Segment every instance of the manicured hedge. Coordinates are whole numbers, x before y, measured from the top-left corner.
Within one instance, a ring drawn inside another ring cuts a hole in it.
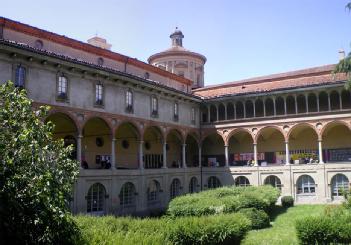
[[[197,217],[183,217],[175,219],[169,234],[169,240],[175,244],[185,245],[189,244],[209,244],[207,245],[216,244],[239,244],[245,235],[251,228],[251,221],[242,214],[223,214],[221,215]]]
[[[314,217],[308,217],[297,221],[296,225],[297,235],[302,244],[351,244],[351,215],[348,213],[339,214],[337,215]]]
[[[190,194],[178,197],[172,200],[169,204],[167,214],[173,217],[186,216],[193,216],[210,215],[224,213],[232,213],[244,208],[254,208],[267,211],[274,206],[279,196],[279,192],[277,189],[270,186],[261,186],[257,187],[224,187],[193,194]]]
[[[242,214],[223,214],[223,215],[196,217],[184,217],[173,219],[168,218],[148,219],[143,219],[124,217],[113,217],[109,216],[103,217],[80,216],[74,217],[82,232],[83,239],[88,244],[114,244],[118,245],[141,244],[166,244],[239,244],[245,235],[251,228],[251,221]]]
[[[281,199],[281,203],[283,207],[288,208],[294,206],[294,200],[292,196],[283,196]]]
[[[238,211],[242,214],[245,215],[251,222],[253,230],[254,229],[260,229],[265,228],[270,226],[270,219],[266,212],[265,212],[262,210],[258,210],[254,208],[245,208]]]

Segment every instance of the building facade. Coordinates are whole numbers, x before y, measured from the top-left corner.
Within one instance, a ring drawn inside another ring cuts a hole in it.
[[[25,88],[35,107],[42,105],[50,105],[51,109],[47,119],[55,124],[54,137],[63,139],[67,145],[73,144],[76,150],[71,154],[80,164],[80,173],[74,189],[72,208],[74,213],[104,214],[109,213],[119,215],[152,213],[164,209],[170,200],[176,196],[225,185],[237,185],[241,186],[270,184],[281,190],[282,195],[292,195],[298,203],[314,203],[337,202],[342,198],[341,189],[348,189],[351,176],[351,94],[343,87],[346,77],[340,74],[332,75],[333,65],[319,67],[214,86],[203,87],[203,81],[195,86],[191,76],[174,73],[170,68],[159,68],[157,63],[149,59],[150,64],[111,51],[108,43],[103,38],[94,38],[88,43],[81,42],[5,18],[0,18],[0,81],[13,80],[16,86]],[[183,34],[177,30],[171,37],[175,45],[182,45]],[[205,59],[200,57],[197,64],[202,66],[202,80]],[[182,57],[190,65],[188,53]]]

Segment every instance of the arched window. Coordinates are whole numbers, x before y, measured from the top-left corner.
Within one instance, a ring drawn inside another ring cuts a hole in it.
[[[340,108],[340,97],[338,92],[337,91],[333,91],[329,94],[330,98],[331,110],[339,110]]]
[[[26,72],[26,68],[20,65],[16,67],[15,74],[15,87],[24,88],[25,84]]]
[[[218,120],[217,115],[217,109],[215,105],[210,105],[210,122],[214,122]]]
[[[327,111],[329,110],[328,99],[328,94],[325,92],[321,92],[319,95],[319,111]]]
[[[237,101],[239,102],[236,102],[236,118],[239,119],[244,118],[244,106],[242,102],[241,101]]]
[[[218,113],[219,117],[218,120],[220,121],[225,120],[225,105],[221,104],[219,104],[218,107]]]
[[[284,115],[285,113],[285,102],[283,98],[282,97],[278,97],[275,99],[276,111],[276,115]]]
[[[87,212],[90,213],[102,214],[104,213],[105,205],[106,192],[104,187],[103,185],[99,183],[95,183],[89,188],[87,196]]]
[[[316,112],[318,111],[317,96],[314,94],[312,93],[308,95],[308,111],[311,112]]]
[[[181,194],[181,191],[180,180],[176,178],[172,181],[170,188],[170,198],[172,199]]]
[[[227,105],[227,119],[229,120],[234,119],[234,107],[232,103],[230,101]]]
[[[332,178],[331,182],[332,186],[332,196],[343,196],[344,192],[348,192],[349,188],[349,181],[347,177],[345,175],[341,174],[337,174]]]
[[[154,180],[152,180],[149,185],[147,191],[147,199],[148,203],[151,203],[159,201],[160,185],[158,181]]]
[[[297,181],[297,194],[310,194],[315,193],[316,186],[314,181],[312,177],[308,175],[303,175],[299,177]]]
[[[262,100],[261,99],[257,99],[255,102],[255,117],[263,117],[264,115],[264,104]]]
[[[296,112],[295,102],[295,98],[293,96],[289,96],[286,98],[286,102],[287,114],[295,114]]]
[[[68,82],[66,77],[63,75],[59,75],[58,79],[57,90],[57,98],[60,99],[64,100],[67,99],[68,86]]]
[[[244,186],[242,187],[250,186],[250,183],[248,179],[244,176],[240,176],[236,178],[235,181],[235,186]]]
[[[247,118],[252,118],[254,115],[254,105],[252,101],[251,100],[247,100],[245,103],[246,117]]]
[[[264,182],[265,185],[270,185],[281,190],[281,181],[278,177],[274,175],[271,175],[267,177]]]
[[[120,200],[120,204],[122,208],[127,207],[134,206],[135,204],[135,197],[136,193],[134,185],[130,182],[126,182],[122,187],[119,196]]]
[[[265,108],[266,116],[273,116],[274,114],[274,104],[273,99],[269,98],[268,97],[265,101]]]
[[[297,96],[297,101],[298,113],[306,113],[306,99],[305,95],[301,94]]]
[[[217,177],[213,176],[211,176],[210,178],[209,176],[208,183],[208,189],[212,189],[217,188],[222,186],[220,181]]]
[[[346,90],[343,90],[341,94],[342,102],[342,109],[350,109],[351,107],[351,98],[350,91]]]
[[[192,177],[189,184],[189,193],[193,193],[198,192],[198,181],[196,177]]]

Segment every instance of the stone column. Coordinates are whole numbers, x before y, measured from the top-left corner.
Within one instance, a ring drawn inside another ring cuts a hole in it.
[[[234,101],[233,105],[234,109],[234,118],[236,121],[237,116],[236,111],[236,104]]]
[[[319,96],[320,95],[316,94],[317,102],[317,112],[320,112],[319,97]]]
[[[253,105],[253,117],[256,117],[256,110],[255,105],[255,101],[252,101]]]
[[[163,147],[163,164],[162,168],[167,168],[167,144],[168,143],[164,142]]]
[[[273,99],[273,106],[274,112],[274,116],[276,116],[276,102],[275,97],[271,98]]]
[[[294,97],[295,103],[295,114],[298,114],[298,105],[297,100],[297,96],[295,93]]]
[[[253,144],[254,150],[254,166],[258,166],[258,160],[257,147],[257,143],[255,143]]]
[[[290,163],[289,149],[289,145],[287,140],[285,143],[285,144],[286,160],[285,158],[286,164],[287,165],[291,164]]]
[[[82,139],[83,137],[80,133],[77,137],[77,160],[79,163],[81,169],[82,167]]]
[[[286,97],[282,98],[284,99],[284,114],[287,115],[287,108]]]
[[[224,146],[225,154],[225,167],[229,167],[229,156],[228,149],[228,145],[226,145]]]
[[[331,104],[330,97],[330,93],[327,93],[328,97],[328,111],[331,111]]]
[[[199,166],[198,166],[200,169],[202,162],[201,163],[202,156],[202,150],[201,146],[198,147],[199,161]]]
[[[219,121],[219,108],[217,104],[216,107],[216,121]]]
[[[144,141],[140,141],[139,144],[139,169],[142,169],[140,170],[144,169],[143,154],[143,145]]]
[[[115,148],[115,144],[116,140],[113,136],[111,143],[111,169],[117,169],[116,164]]]
[[[244,101],[243,104],[243,118],[246,118],[246,101]]]
[[[224,104],[225,112],[225,120],[227,120],[228,119],[227,114],[227,104]]]
[[[187,168],[186,159],[186,144],[183,144],[182,147],[182,160],[183,168]]]
[[[319,163],[323,163],[322,164],[324,163],[323,158],[322,142],[322,140],[321,139],[319,140],[318,141],[318,145],[319,159]]]
[[[339,96],[339,100],[340,110],[344,109],[343,108],[342,101],[342,92],[340,92],[342,91],[338,92]]]
[[[266,100],[263,100],[263,116],[266,117]]]
[[[305,95],[306,111],[306,113],[309,113],[308,100],[308,95]]]
[[[207,119],[209,124],[210,122],[210,106],[206,107],[208,108],[208,118]]]

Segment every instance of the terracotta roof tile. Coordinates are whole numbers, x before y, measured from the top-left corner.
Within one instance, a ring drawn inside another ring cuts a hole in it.
[[[257,93],[264,93],[272,91],[305,87],[323,85],[340,82],[346,80],[346,76],[342,74],[332,74],[335,65],[327,65],[318,67],[283,73],[248,79],[218,85],[210,86],[194,90],[194,94],[206,98],[210,98],[234,95]]]

